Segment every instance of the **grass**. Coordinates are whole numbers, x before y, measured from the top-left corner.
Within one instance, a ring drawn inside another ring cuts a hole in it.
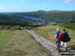
[[[10,39],[10,41],[7,41],[9,42],[4,45],[2,50],[0,50],[0,56],[46,56],[46,53],[43,47],[38,44],[29,34],[22,30],[18,30],[14,32],[16,33],[11,37],[11,36],[9,33]],[[4,31],[4,32],[9,32],[10,33],[11,31],[10,32],[8,31]],[[3,35],[8,35],[6,33]],[[3,37],[6,38],[6,36]],[[5,43],[5,41],[2,42]],[[3,36],[2,34],[1,36]],[[6,40],[8,40],[7,38]],[[1,42],[0,44],[2,44]],[[2,31],[2,32],[3,32],[3,31]]]
[[[12,37],[14,35],[15,31],[7,30],[0,30],[0,49],[1,51],[4,47]]]
[[[43,36],[47,39],[52,41],[55,42],[54,37],[55,37],[56,29],[58,26],[61,30],[61,32],[63,28],[64,30],[64,27],[62,27],[54,23],[49,23],[49,25],[47,26],[38,27],[34,29],[36,33],[37,33]],[[75,46],[75,31],[70,29],[68,29],[66,28],[67,31],[72,39],[69,43],[68,41],[68,46]],[[73,48],[74,50],[75,48],[75,47]]]

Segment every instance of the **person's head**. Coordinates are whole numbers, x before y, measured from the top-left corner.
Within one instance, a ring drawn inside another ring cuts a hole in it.
[[[63,28],[63,32],[66,32],[65,28],[64,30]]]
[[[60,30],[59,28],[56,29],[58,33]]]

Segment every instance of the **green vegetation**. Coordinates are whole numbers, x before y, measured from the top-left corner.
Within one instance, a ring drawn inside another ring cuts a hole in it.
[[[39,11],[30,12],[16,13],[12,13],[0,14],[0,25],[13,25],[26,26],[31,26],[31,25],[33,21],[34,20],[27,19],[29,18],[25,18],[22,16],[26,16],[39,17],[44,19],[48,19],[57,20],[57,22],[69,22],[74,23],[75,21],[75,11],[41,11],[43,10]],[[30,22],[31,22],[31,23],[30,24]]]
[[[23,16],[28,16],[39,17],[44,19],[48,19],[57,20],[57,22],[62,22],[64,23],[60,23],[56,24],[55,22],[51,23],[48,24],[50,25],[39,27],[36,26],[36,28],[34,30],[41,35],[45,37],[45,38],[54,42],[55,41],[54,38],[56,30],[57,26],[58,27],[62,30],[64,28],[65,28],[71,37],[72,39],[68,44],[68,46],[70,46],[75,49],[75,11],[34,11],[36,12],[31,12],[17,13],[12,13],[0,14],[0,31],[1,29],[0,33],[1,37],[0,35],[0,45],[1,43],[0,49],[1,49],[3,49],[7,43],[10,39],[11,40],[11,39],[15,32],[16,32],[16,34],[13,41],[11,41],[9,42],[11,43],[6,46],[8,47],[4,49],[6,50],[6,52],[4,50],[2,51],[0,50],[1,51],[0,52],[4,54],[5,52],[7,55],[8,56],[9,53],[9,56],[12,56],[10,55],[15,56],[16,56],[16,54],[17,50],[20,52],[22,51],[21,55],[22,53],[24,55],[25,52],[27,54],[25,55],[31,56],[35,56],[35,54],[29,55],[29,54],[37,52],[35,53],[40,55],[36,55],[38,56],[42,55],[39,53],[40,51],[37,51],[38,49],[39,48],[42,48],[40,49],[43,54],[42,47],[39,46],[39,47],[36,46],[38,46],[37,42],[30,38],[32,37],[30,36],[26,33],[23,32],[22,34],[22,31],[16,31],[17,30],[31,29],[34,28],[33,22],[35,24],[34,22],[36,21],[28,20],[28,18],[24,18]],[[18,39],[23,38],[22,37],[24,38],[22,39],[21,40],[21,41],[24,39],[25,37],[26,38],[23,43],[23,45],[22,43],[22,42],[21,43],[21,44],[20,43],[20,42],[17,42],[18,41],[20,40],[15,40],[17,38],[17,39],[20,38]],[[33,50],[33,48],[34,46],[31,45],[35,45],[35,46],[37,50]],[[30,48],[30,52],[26,51],[28,48],[26,47],[30,47],[29,50]],[[26,46],[25,44],[27,43],[30,44]],[[13,50],[12,47],[13,46],[16,46],[16,48],[15,50],[15,47],[13,47]],[[24,50],[20,50],[22,47]],[[21,47],[19,48],[19,46],[20,44],[21,46],[22,45]],[[10,50],[8,52],[6,49]],[[29,41],[33,40],[32,42]],[[14,42],[16,41],[15,45]],[[15,30],[15,31],[11,31],[14,30]],[[28,38],[28,42],[27,40]],[[32,50],[34,51],[31,51]],[[14,54],[15,52],[15,55]],[[18,44],[17,46],[18,43],[19,45]]]
[[[75,30],[75,23],[70,23],[64,24],[66,23],[62,24],[59,24],[62,26],[69,29],[74,30]]]
[[[49,19],[56,20],[60,22],[75,22],[75,11],[61,11],[57,10],[51,11],[44,11],[40,10],[40,11],[29,12],[19,13],[14,14],[14,15],[27,16],[39,17],[43,19]]]
[[[12,37],[15,33],[15,31],[7,30],[0,30],[0,52],[8,42],[9,41],[10,41]]]
[[[24,18],[20,16],[14,15],[6,15],[0,14],[0,25],[10,25],[17,26],[15,25],[24,26],[28,26],[29,25],[28,20],[27,20]]]
[[[69,46],[73,49],[75,49],[75,30],[72,30],[61,26],[57,24],[55,26],[55,23],[49,23],[49,25],[47,26],[38,27],[33,30],[37,31],[35,32],[43,36],[47,39],[52,41],[55,42],[54,37],[55,37],[56,29],[58,26],[61,30],[61,32],[63,28],[64,29],[65,28],[69,34],[72,39],[69,43],[68,41],[68,48]]]
[[[7,31],[3,30],[1,31],[0,32],[0,38],[1,36],[0,41],[0,56],[46,56],[46,52],[43,47],[40,46],[31,36],[24,31],[22,30],[11,31],[7,30],[5,30]],[[14,33],[15,33],[15,34],[14,35]]]
[[[1,25],[0,28],[0,30],[23,30],[27,28],[29,27],[18,26],[20,25],[15,26],[11,25]]]
[[[56,20],[60,22],[75,22],[75,11],[51,11],[45,14],[46,15],[41,16],[41,18],[48,19],[52,19]]]

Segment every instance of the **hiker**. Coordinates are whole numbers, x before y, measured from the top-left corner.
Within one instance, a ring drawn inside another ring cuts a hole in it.
[[[61,41],[58,37],[60,33],[60,29],[58,28],[55,30],[57,31],[55,37],[56,41],[56,45],[58,50],[60,49],[60,41]]]
[[[63,43],[66,51],[67,49],[67,42],[71,40],[71,39],[65,29],[63,29],[63,38],[60,45],[62,48]]]

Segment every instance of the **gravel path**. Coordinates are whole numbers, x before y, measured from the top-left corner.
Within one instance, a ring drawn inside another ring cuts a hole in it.
[[[27,34],[28,33],[39,43],[48,51],[48,55],[46,56],[60,56],[56,50],[56,45],[49,40],[47,40],[43,37],[37,34],[32,30],[26,30]]]

